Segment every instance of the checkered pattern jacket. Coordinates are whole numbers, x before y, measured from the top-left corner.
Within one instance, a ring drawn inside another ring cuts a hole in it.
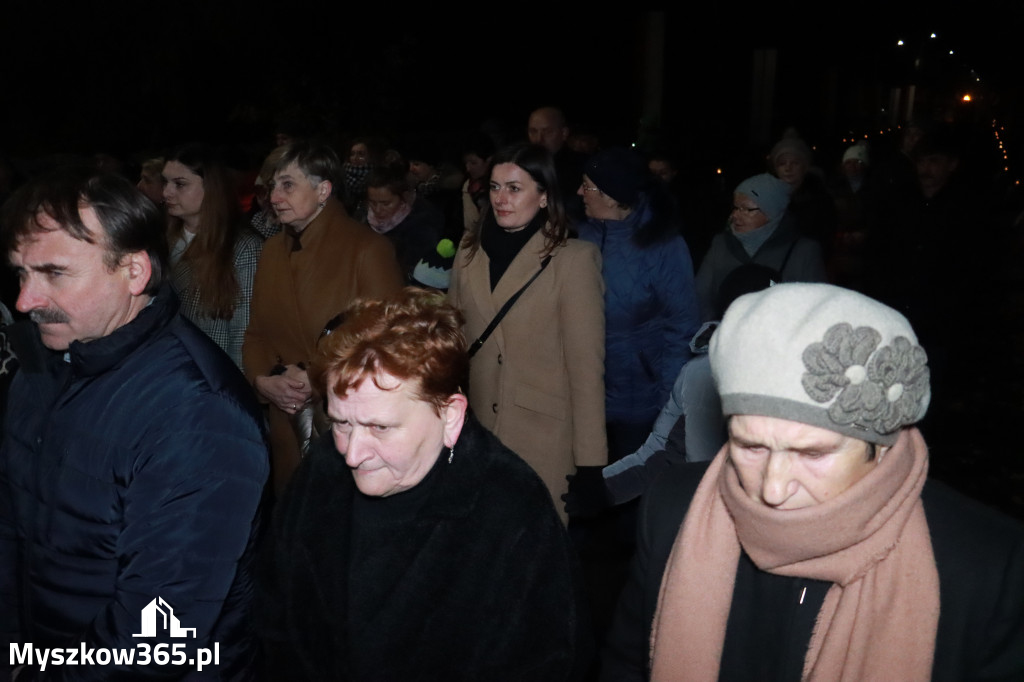
[[[191,286],[192,272],[190,265],[184,261],[179,261],[172,267],[172,283],[181,300],[181,313],[195,324],[226,352],[237,366],[242,370],[242,347],[244,336],[250,317],[250,301],[253,289],[253,281],[262,250],[263,240],[251,229],[246,228],[239,235],[236,241],[234,253],[234,268],[239,287],[232,318],[228,320],[210,318],[202,312],[198,288]]]

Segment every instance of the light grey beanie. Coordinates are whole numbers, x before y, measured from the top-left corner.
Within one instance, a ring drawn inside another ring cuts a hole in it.
[[[735,189],[733,193],[745,195],[753,200],[769,220],[777,222],[781,219],[789,204],[791,194],[793,190],[791,185],[768,173],[764,173],[744,179]]]
[[[727,311],[710,344],[710,361],[725,415],[740,414],[776,417],[816,426],[873,443],[893,445],[901,428],[918,422],[925,414],[930,398],[929,372],[926,355],[904,315],[860,293],[826,284],[787,283],[738,298]]]
[[[788,153],[800,157],[806,164],[810,165],[812,158],[812,150],[795,129],[790,128],[785,131],[783,136],[773,147],[769,156],[772,167],[777,166],[781,156]]]

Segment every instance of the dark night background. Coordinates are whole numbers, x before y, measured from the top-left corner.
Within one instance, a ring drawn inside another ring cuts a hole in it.
[[[819,167],[832,172],[850,138],[869,136],[873,155],[892,149],[913,91],[913,115],[954,121],[966,144],[960,171],[982,189],[993,213],[1014,216],[1024,209],[1021,187],[1024,2],[843,3],[781,3],[751,11],[738,3],[690,3],[676,10],[576,8],[521,3],[405,9],[397,5],[302,2],[51,3],[7,0],[0,11],[0,154],[27,169],[36,158],[57,153],[111,153],[134,161],[190,139],[231,144],[249,150],[255,165],[270,148],[279,117],[300,115],[334,140],[367,133],[398,139],[409,133],[429,133],[444,141],[491,120],[511,139],[524,134],[528,112],[541,105],[561,105],[574,131],[594,134],[604,143],[669,144],[682,153],[684,173],[696,187],[714,186],[719,194],[694,191],[695,203],[706,202],[706,214],[725,217],[716,200],[743,176],[762,171],[764,154],[790,125],[815,147]],[[949,409],[957,426],[944,441],[931,437],[934,472],[968,492],[1024,519],[1024,467],[1015,428],[1024,416],[1024,281],[1016,259],[999,280],[998,305],[980,306],[981,330],[965,329],[964,353],[986,352],[987,369]],[[1000,240],[1024,257],[1024,238],[1010,230]],[[776,62],[766,78],[758,66],[773,56]]]
[[[900,121],[887,107],[891,89],[917,85],[916,114],[947,113],[968,84],[980,95],[969,112],[954,112],[978,119],[1018,117],[1021,103],[1019,34],[1024,26],[1024,7],[1018,2],[892,4],[869,7],[790,3],[752,12],[737,5],[659,12],[517,5],[405,10],[395,6],[361,9],[340,3],[302,2],[52,3],[8,0],[4,8],[2,150],[18,155],[57,151],[140,151],[195,138],[237,142],[262,141],[273,132],[275,117],[300,107],[335,133],[469,130],[492,117],[520,135],[529,110],[547,102],[562,105],[575,129],[595,132],[604,141],[634,141],[640,132],[643,92],[661,92],[661,122],[683,146],[699,148],[699,156],[727,153],[747,143],[770,144],[787,125],[796,125],[813,144],[832,144],[847,131],[869,132]],[[751,111],[753,53],[759,49],[778,50],[771,111]],[[662,27],[665,43],[661,83],[646,83],[645,50]],[[983,79],[969,83],[971,68]]]

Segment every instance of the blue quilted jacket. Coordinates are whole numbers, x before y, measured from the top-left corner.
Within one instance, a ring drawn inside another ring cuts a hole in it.
[[[0,456],[0,627],[11,642],[31,643],[36,647],[135,648],[137,644],[184,643],[187,656],[194,659],[197,648],[219,644],[220,665],[186,679],[248,679],[255,649],[247,620],[252,589],[249,565],[258,527],[258,509],[269,467],[259,407],[239,370],[209,338],[178,314],[178,300],[167,285],[134,320],[105,337],[87,343],[73,342],[67,356],[44,349],[33,327],[30,345],[19,350],[24,363],[11,388],[4,443]],[[50,666],[43,673],[29,666],[18,679],[178,679],[184,671],[167,666],[142,666],[136,665]],[[165,631],[150,639],[132,637],[143,632],[141,611],[158,596],[171,606],[182,628],[195,628],[195,636],[171,640]]]
[[[667,399],[681,367],[691,357],[688,344],[700,325],[700,316],[696,297],[691,256],[685,240],[677,235],[642,248],[633,243],[633,234],[648,218],[649,212],[641,205],[622,221],[589,220],[578,226],[580,238],[596,244],[601,248],[605,288],[606,341],[605,376],[607,418],[611,421],[652,422]]]

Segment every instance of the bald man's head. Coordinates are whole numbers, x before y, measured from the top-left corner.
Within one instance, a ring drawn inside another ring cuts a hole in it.
[[[564,115],[560,109],[553,107],[542,107],[531,113],[528,123],[528,138],[531,143],[543,146],[553,154],[557,153],[563,146],[569,134]]]

